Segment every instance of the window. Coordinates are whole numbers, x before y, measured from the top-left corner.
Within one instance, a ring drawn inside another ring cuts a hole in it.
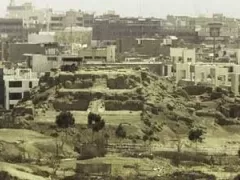
[[[57,57],[47,57],[47,60],[50,61],[57,61]]]
[[[9,83],[9,87],[12,88],[18,88],[22,87],[22,81],[10,81]]]
[[[18,100],[22,99],[22,93],[9,93],[9,100]]]
[[[32,82],[30,80],[29,84],[29,88],[32,88]]]
[[[192,62],[192,58],[187,58],[187,62]]]

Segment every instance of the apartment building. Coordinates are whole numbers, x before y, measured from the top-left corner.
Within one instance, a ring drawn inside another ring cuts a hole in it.
[[[137,38],[148,37],[148,38],[156,36],[161,33],[162,23],[162,19],[152,18],[119,18],[121,17],[115,15],[110,17],[105,15],[106,16],[96,17],[95,19],[93,27],[93,40],[115,40],[126,37]]]
[[[23,39],[24,35],[23,21],[20,19],[1,18],[0,19],[0,33],[1,35],[5,35],[7,39],[13,40],[16,41],[21,41]]]
[[[13,108],[24,96],[24,94],[28,92],[33,88],[37,86],[38,86],[39,79],[37,78],[37,74],[32,72],[31,69],[15,69],[17,70],[11,69],[4,69],[3,77],[4,83],[4,108],[8,110]]]
[[[27,2],[29,3],[24,3],[20,5],[17,5],[13,3],[9,3],[11,4],[7,7],[7,13],[6,17],[9,18],[17,18],[22,20],[23,22],[24,28],[33,28],[40,27],[37,25],[41,24],[45,26],[46,27],[48,20],[50,13],[51,15],[52,10],[50,9],[39,9],[35,8],[31,2]]]
[[[52,31],[58,31],[63,30],[67,27],[81,27],[85,26],[84,24],[86,21],[86,26],[88,27],[92,25],[93,21],[93,14],[92,16],[89,14],[85,14],[84,12],[80,11],[68,10],[70,11],[62,12],[55,12],[51,14],[49,24],[49,29]]]

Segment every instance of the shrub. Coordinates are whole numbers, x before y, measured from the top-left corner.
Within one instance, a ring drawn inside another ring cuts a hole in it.
[[[121,123],[116,130],[115,133],[117,137],[122,138],[126,138],[127,134],[126,131],[122,125]]]
[[[58,127],[63,128],[67,128],[74,125],[75,123],[75,118],[74,118],[72,113],[67,111],[68,112],[61,112],[56,118],[56,123]]]
[[[88,115],[88,127],[93,129],[91,130],[94,132],[98,132],[104,128],[105,126],[105,122],[103,118],[98,114],[97,114],[90,112]]]

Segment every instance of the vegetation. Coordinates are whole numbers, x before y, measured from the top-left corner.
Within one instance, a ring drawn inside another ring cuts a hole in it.
[[[116,136],[120,138],[126,138],[127,134],[125,129],[124,128],[122,124],[119,124],[119,125],[115,132]]]
[[[98,132],[102,130],[105,126],[105,120],[98,114],[97,114],[90,112],[88,115],[88,127],[92,129],[92,142],[93,140],[93,136],[95,132]]]
[[[201,128],[194,128],[190,130],[188,135],[188,139],[196,144],[196,152],[197,150],[197,143],[202,143],[204,138],[203,137],[204,133],[205,135],[205,131]]]
[[[67,111],[64,111],[60,113],[56,118],[56,123],[58,127],[63,128],[69,128],[69,127],[74,125],[75,123],[75,118],[74,118],[72,113]]]
[[[61,71],[72,72],[74,72],[78,70],[78,67],[74,64],[70,65],[62,65],[61,67]]]

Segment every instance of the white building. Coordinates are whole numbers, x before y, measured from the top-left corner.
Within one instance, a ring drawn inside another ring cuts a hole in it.
[[[34,33],[35,34],[29,34],[28,37],[28,43],[38,44],[45,43],[54,43],[55,41],[55,32],[39,32],[38,34]]]
[[[25,54],[27,66],[32,69],[33,72],[39,73],[48,72],[52,69],[55,68],[59,68],[63,65],[70,64],[68,65],[74,64],[78,65],[84,62],[106,62],[104,63],[111,62],[115,62],[116,54],[115,55],[116,47],[117,46],[112,45],[102,48],[83,48],[79,49],[75,55],[67,54],[58,55],[54,54],[49,55],[37,54]]]
[[[5,103],[4,105],[7,110],[11,109],[24,97],[24,93],[28,92],[33,88],[37,86],[38,86],[39,79],[37,78],[37,74],[32,72],[31,69],[20,69],[12,70],[14,69],[7,70],[9,69],[4,69],[4,78],[3,76],[5,89],[4,92],[5,99]]]
[[[56,32],[55,37],[55,41],[62,44],[74,44],[72,43],[84,45],[85,44],[89,46],[91,45],[92,37],[92,31],[93,31],[91,27],[68,27],[63,30],[59,31]]]
[[[11,5],[7,7],[7,13],[6,17],[9,18],[18,18],[23,20],[24,26],[24,27],[28,28],[30,27],[34,27],[38,24],[47,24],[49,21],[50,16],[51,12],[51,9],[36,9],[33,5],[32,3],[25,3],[21,5],[9,4]]]
[[[190,63],[195,64],[196,60],[196,51],[195,49],[179,48],[170,48],[170,56],[173,63]]]

